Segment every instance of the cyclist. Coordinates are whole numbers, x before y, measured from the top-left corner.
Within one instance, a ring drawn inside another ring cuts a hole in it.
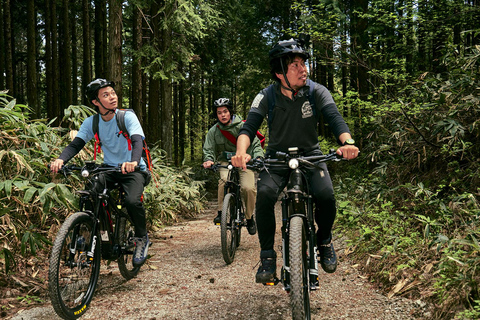
[[[227,163],[226,152],[230,152],[234,153],[236,151],[235,140],[240,130],[244,123],[239,115],[235,114],[231,103],[228,98],[220,98],[214,102],[213,109],[213,116],[219,121],[210,128],[207,134],[203,149],[204,168],[209,168],[217,161]],[[240,171],[240,180],[242,196],[245,201],[246,210],[245,211],[248,232],[253,236],[256,232],[256,227],[253,215],[255,207],[256,188],[254,172],[250,170]],[[220,177],[218,188],[218,214],[214,219],[215,224],[220,223],[223,204],[224,192],[224,185],[228,175],[228,170],[224,168],[219,169]],[[252,143],[246,151],[252,158],[263,157],[264,153],[259,139],[256,136]]]
[[[323,86],[312,81],[307,83],[307,69],[305,63],[310,54],[304,50],[301,41],[291,39],[278,42],[269,52],[272,79],[276,81],[274,85],[275,103],[273,111],[269,111],[267,88],[261,91],[254,100],[243,128],[239,132],[236,155],[231,160],[235,166],[245,168],[250,156],[246,151],[265,117],[269,116],[269,141],[266,156],[275,157],[275,151],[287,152],[289,147],[298,147],[301,153],[306,156],[321,154],[318,142],[317,123],[317,116],[322,115],[337,138],[341,146],[336,152],[348,160],[358,156],[358,149],[355,145],[348,127],[339,112],[329,91]],[[274,249],[275,221],[274,206],[280,193],[288,182],[289,170],[270,169],[270,174],[264,171],[260,172],[257,185],[256,216],[259,240],[261,249],[260,255],[261,263],[256,275],[256,283],[271,282],[276,276],[276,253]],[[315,219],[318,225],[317,238],[321,267],[328,273],[336,272],[337,260],[332,241],[332,227],[336,213],[336,207],[332,183],[326,165],[322,164],[322,170],[318,169],[311,170],[308,175],[310,190],[315,202]],[[309,98],[310,86],[314,86],[313,90],[315,110],[312,109]]]
[[[144,132],[135,114],[131,112],[125,112],[125,124],[130,136],[132,146],[129,152],[127,139],[121,134],[116,121],[116,115],[118,99],[114,89],[116,83],[103,79],[95,79],[86,86],[86,97],[93,104],[100,115],[98,123],[98,133],[101,138],[101,147],[104,152],[104,164],[115,166],[121,163],[121,172],[109,172],[104,175],[107,183],[117,182],[121,184],[125,192],[125,205],[135,227],[136,244],[133,261],[133,265],[137,267],[142,265],[146,259],[150,242],[147,233],[145,211],[141,198],[149,175],[148,170],[142,156]],[[56,173],[61,167],[82,150],[86,143],[95,137],[92,124],[94,116],[89,116],[82,124],[79,131],[73,141],[64,149],[59,158],[53,161],[51,165],[51,170]],[[134,171],[136,166],[140,166],[140,171]],[[103,188],[96,191],[103,192]],[[100,188],[101,182],[96,186]]]

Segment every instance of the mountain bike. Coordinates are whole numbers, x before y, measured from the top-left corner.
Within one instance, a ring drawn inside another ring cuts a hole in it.
[[[120,184],[114,184],[112,188],[107,188],[102,175],[108,172],[121,172],[121,167],[103,166],[87,161],[83,167],[68,165],[62,167],[61,171],[66,177],[76,171],[80,171],[83,178],[87,178],[86,189],[81,191],[76,191],[79,196],[79,211],[68,217],[62,225],[57,234],[54,242],[49,263],[49,293],[55,312],[64,319],[76,319],[85,313],[92,299],[99,277],[101,259],[110,260],[117,260],[119,271],[126,280],[130,280],[138,274],[140,267],[133,266],[133,255],[135,246],[134,235],[134,226],[124,205],[124,192]],[[95,186],[99,182],[104,190],[99,192]]]
[[[285,290],[291,295],[292,319],[311,319],[310,310],[310,291],[318,289],[319,280],[318,276],[317,243],[314,219],[314,204],[312,196],[308,192],[309,188],[307,179],[305,178],[306,170],[312,168],[322,169],[316,165],[320,163],[330,161],[340,161],[341,157],[332,150],[327,155],[302,156],[298,154],[298,148],[289,148],[289,153],[277,152],[276,158],[265,159],[262,165],[256,165],[257,168],[261,168],[268,171],[269,168],[287,168],[291,169],[286,191],[281,199],[282,217],[282,248],[283,264],[280,279],[275,279],[273,283],[268,283],[264,285],[275,285],[281,281]]]
[[[243,201],[241,195],[240,176],[239,171],[241,169],[234,167],[230,162],[226,165],[220,164],[219,163],[212,165],[209,169],[216,171],[220,168],[224,168],[228,170],[228,175],[224,187],[224,197],[222,210],[220,228],[221,226],[221,242],[223,259],[227,264],[231,264],[234,259],[237,247],[240,245],[242,228],[247,226]],[[247,168],[252,168],[252,165],[247,165]]]

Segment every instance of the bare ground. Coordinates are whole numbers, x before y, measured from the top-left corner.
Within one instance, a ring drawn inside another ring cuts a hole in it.
[[[259,259],[259,247],[257,235],[251,236],[243,229],[241,242],[233,263],[227,266],[222,258],[219,227],[213,225],[212,220],[216,210],[213,202],[210,209],[193,220],[184,221],[153,234],[153,244],[149,251],[150,257],[136,278],[127,282],[122,279],[115,262],[103,268],[95,296],[89,308],[81,319],[145,319],[150,320],[169,319],[291,319],[288,294],[282,288],[281,284],[274,287],[268,287],[255,283],[254,279]],[[334,241],[339,259],[339,265],[335,274],[328,274],[320,270],[320,289],[311,293],[312,319],[347,319],[351,320],[376,319],[388,320],[399,319],[419,319],[427,316],[423,302],[394,297],[390,300],[369,284],[368,280],[357,271],[358,266],[351,263],[345,255],[343,245],[339,239]],[[41,306],[20,309],[15,315],[8,315],[3,319],[36,319],[40,320],[59,319],[48,301]],[[276,247],[277,253],[281,253],[279,227],[277,227]],[[278,254],[277,269],[281,267],[281,254]]]

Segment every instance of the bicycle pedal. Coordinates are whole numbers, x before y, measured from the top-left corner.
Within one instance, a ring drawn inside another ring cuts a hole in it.
[[[281,281],[276,277],[272,280],[274,281],[263,283],[264,286],[275,286]]]

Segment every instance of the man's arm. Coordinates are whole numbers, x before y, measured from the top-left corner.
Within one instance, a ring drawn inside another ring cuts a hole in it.
[[[58,159],[57,159],[50,164],[50,169],[55,173],[57,173],[65,163],[66,163],[72,158],[79,152],[82,150],[86,143],[83,139],[76,137],[75,137],[73,141],[64,149]]]
[[[237,138],[237,142],[236,155],[231,158],[231,160],[232,164],[236,167],[240,167],[246,170],[246,164],[249,160],[250,162],[251,157],[247,152],[247,150],[251,143],[249,136],[245,134],[240,134]]]

